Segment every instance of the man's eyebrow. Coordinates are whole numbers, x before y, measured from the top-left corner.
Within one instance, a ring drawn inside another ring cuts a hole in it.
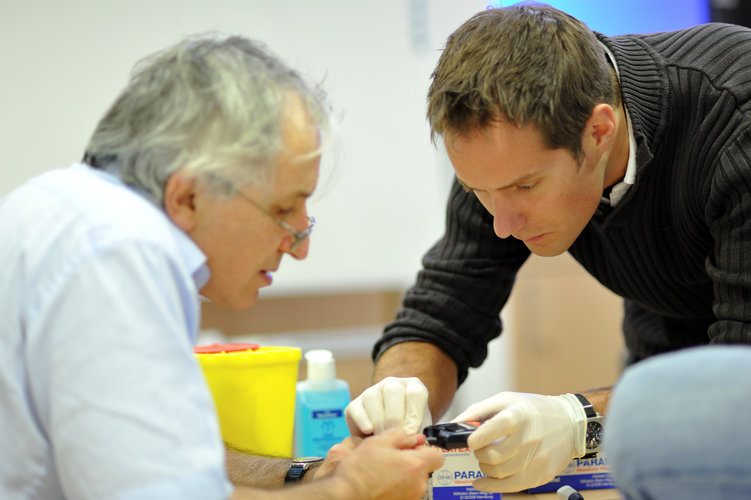
[[[492,190],[501,190],[524,184],[540,176],[540,172],[535,172],[520,177],[516,179],[512,182],[506,185],[495,188]],[[471,187],[467,183],[457,176],[456,177],[458,183],[466,190],[470,192],[478,191],[478,189]]]
[[[292,193],[282,200],[281,200],[276,204],[284,204],[292,200],[296,200],[299,198],[307,199],[306,200],[312,196],[313,192],[303,189],[301,189],[293,193]]]

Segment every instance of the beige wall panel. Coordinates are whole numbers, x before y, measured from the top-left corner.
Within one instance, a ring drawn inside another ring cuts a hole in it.
[[[251,308],[243,311],[235,311],[221,308],[210,302],[203,302],[202,307],[202,328],[219,330],[228,335],[242,335],[254,333],[267,333],[312,330],[352,326],[373,325],[384,325],[393,319],[401,303],[402,291],[384,290],[367,290],[348,293],[324,294],[262,298]]]
[[[612,385],[616,380],[622,368],[623,344],[621,329],[622,315],[622,300],[593,279],[569,254],[552,258],[532,257],[522,269],[508,305],[508,331],[504,334],[512,336],[515,390],[547,394],[556,394]]]

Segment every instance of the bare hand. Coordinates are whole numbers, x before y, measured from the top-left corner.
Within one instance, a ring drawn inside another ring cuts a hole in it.
[[[328,476],[334,473],[340,463],[363,441],[362,438],[356,437],[349,437],[337,444],[331,447],[327,455],[326,459],[321,466],[316,469],[313,475],[313,479],[320,479]]]
[[[430,473],[442,465],[443,461],[442,453],[436,448],[424,446],[425,438],[422,434],[410,436],[400,429],[390,429],[378,435],[365,439],[340,462],[335,474],[347,482],[352,490],[351,498],[374,500],[419,500],[427,490],[427,481]]]

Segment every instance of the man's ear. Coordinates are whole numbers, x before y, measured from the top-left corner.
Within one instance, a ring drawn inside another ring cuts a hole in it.
[[[614,142],[617,124],[615,111],[609,104],[601,103],[594,107],[586,126],[585,132],[592,143],[597,152],[601,154],[607,151]]]
[[[196,199],[198,184],[196,175],[185,170],[181,169],[170,175],[165,185],[163,203],[166,212],[171,221],[185,232],[189,232],[193,230],[196,224]]]

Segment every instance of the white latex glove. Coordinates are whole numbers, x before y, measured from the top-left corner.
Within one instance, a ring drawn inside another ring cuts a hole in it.
[[[387,429],[400,426],[408,434],[420,433],[425,426],[433,424],[428,405],[428,390],[418,378],[404,378],[388,377],[367,389],[347,406],[345,412],[347,424],[352,435],[361,437],[372,434],[377,434]]]
[[[572,393],[559,396],[546,396],[535,394],[503,392],[472,405],[455,418],[453,422],[482,421],[482,425],[469,436],[468,443],[480,463],[480,470],[488,476],[474,481],[474,487],[481,490],[496,492],[515,492],[547,483],[565,468],[572,459],[585,455],[586,414],[580,402]]]

